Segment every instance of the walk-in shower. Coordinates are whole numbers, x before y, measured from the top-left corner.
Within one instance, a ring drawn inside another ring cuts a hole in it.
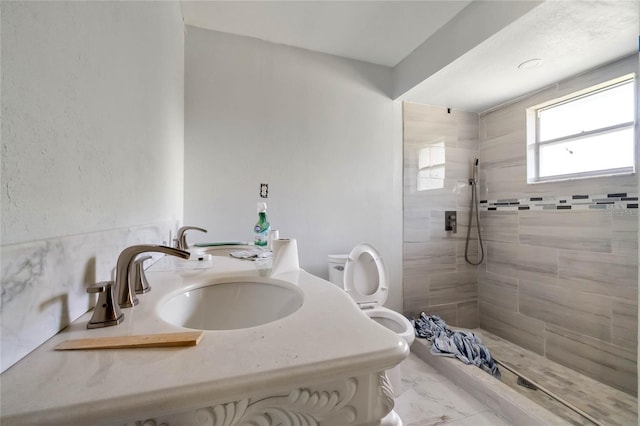
[[[479,201],[477,193],[479,159],[476,158],[472,168],[472,176],[469,182],[471,189],[471,203],[469,213],[469,220],[465,245],[465,253],[464,255],[466,262],[472,265],[480,265],[484,259],[484,249],[481,235],[481,231],[479,219]],[[480,253],[476,262],[472,261],[469,256],[469,247],[471,234],[471,230],[473,223],[473,215],[475,209],[476,228],[477,230]]]

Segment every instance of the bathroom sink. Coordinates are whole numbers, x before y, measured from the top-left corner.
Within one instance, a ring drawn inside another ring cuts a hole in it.
[[[247,244],[225,244],[221,245],[202,247],[193,247],[192,251],[194,256],[201,254],[207,254],[215,256],[229,256],[229,254],[233,252],[251,250],[256,248],[256,246]]]
[[[303,302],[303,292],[297,287],[284,281],[264,278],[249,277],[228,279],[175,294],[161,304],[158,309],[159,316],[165,321],[175,325],[191,329],[206,330],[232,330],[253,327],[269,323],[291,315],[301,307]]]

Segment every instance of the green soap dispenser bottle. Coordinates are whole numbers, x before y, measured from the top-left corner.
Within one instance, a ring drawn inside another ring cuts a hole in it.
[[[266,247],[268,242],[267,237],[268,232],[270,229],[270,225],[267,219],[266,212],[266,203],[262,202],[257,203],[257,208],[259,217],[258,221],[255,225],[254,230],[254,245],[262,247]]]

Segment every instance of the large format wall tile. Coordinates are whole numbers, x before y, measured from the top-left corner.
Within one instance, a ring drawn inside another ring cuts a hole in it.
[[[558,325],[570,330],[611,343],[611,302],[596,295],[574,291],[553,285],[545,285],[539,282],[519,280],[519,312],[530,317],[539,319],[545,322]]]
[[[633,210],[625,209],[627,210],[611,210],[607,212],[611,217],[612,222],[611,226],[612,234],[612,253],[619,255],[627,255],[637,257],[638,253],[638,212]]]
[[[523,140],[523,134],[517,132],[491,139],[487,139],[480,143],[480,160],[482,167],[491,168],[506,168],[512,166],[524,166],[526,163],[526,149],[517,142]]]
[[[457,270],[460,271],[467,270],[478,271],[477,265],[480,261],[481,251],[477,238],[471,237],[467,246],[466,240],[458,240],[456,243],[456,251],[457,255],[456,260]],[[467,264],[466,258],[467,258],[476,265]],[[472,231],[475,232],[475,226]],[[467,255],[465,258],[465,251]]]
[[[461,271],[463,272],[439,273],[429,275],[429,299],[432,305],[439,305],[452,303],[471,302],[476,302],[478,297],[477,280],[477,274],[473,271]]]
[[[638,294],[638,259],[634,256],[630,256],[588,252],[573,250],[561,250],[559,254],[559,274],[560,284],[564,287],[587,292],[633,300],[637,300]]]
[[[590,338],[553,325],[547,325],[545,336],[547,357],[559,363],[570,367],[587,375],[612,386],[637,396],[637,369],[635,352],[604,343],[599,340]]]
[[[424,269],[416,268],[410,269],[405,266],[403,276],[403,284],[404,312],[409,315],[413,315],[422,311],[429,305],[428,276],[428,269]]]
[[[624,347],[633,351],[637,351],[638,321],[638,303],[634,300],[625,301],[618,299],[612,299],[612,343],[616,345]]]
[[[611,219],[601,211],[576,211],[569,215],[564,210],[547,212],[541,214],[537,211],[520,211],[519,230],[519,240],[521,244],[607,253],[611,252],[612,245],[611,234]]]
[[[457,304],[457,315],[456,319],[458,327],[467,328],[477,328],[479,321],[479,311],[478,304],[477,300],[461,303]]]
[[[457,201],[455,195],[455,186],[452,186],[441,189],[437,189],[425,191],[415,192],[415,186],[412,190],[416,193],[409,194],[409,189],[405,188],[405,203],[409,203],[414,205],[418,205],[430,211],[437,210],[442,211],[442,218],[444,218],[444,210],[455,210],[457,207]],[[447,180],[445,178],[445,185],[447,184]]]
[[[479,320],[481,328],[535,352],[539,354],[544,354],[544,322],[533,318],[528,317],[519,313],[505,310],[497,306],[484,302],[480,302]]]
[[[532,246],[514,243],[492,242],[487,242],[487,264],[486,271],[510,277],[525,279],[535,279],[541,277],[546,279],[557,277],[558,265],[558,257],[557,250],[543,247]]]
[[[487,241],[485,244],[487,256],[486,271],[499,275],[514,278],[518,278],[518,262],[517,243],[509,243],[493,241]]]
[[[456,268],[456,264],[455,241],[445,240],[439,241],[437,240],[424,243],[404,243],[404,262],[405,268],[413,269],[414,268],[427,268],[430,273],[441,272],[455,272]]]
[[[488,272],[479,272],[478,277],[478,297],[479,301],[489,303],[506,311],[518,312],[518,286],[516,278],[506,277]]]
[[[500,211],[490,212],[482,211],[480,214],[480,221],[483,240],[488,241],[513,242],[517,242],[519,238],[518,235],[518,221],[519,217],[517,211]]]
[[[526,168],[523,163],[509,166],[491,166],[486,164],[483,157],[483,152],[481,149],[480,166],[481,170],[480,177],[480,189],[482,194],[480,198],[484,200],[491,199],[508,199],[520,194],[527,194],[527,196],[553,196],[557,195],[557,189],[544,184],[532,185],[527,185],[526,180]]]
[[[442,305],[430,306],[424,309],[425,313],[431,315],[438,315],[442,319],[449,325],[457,325],[457,306],[454,304],[450,304],[446,305]]]
[[[558,265],[558,250],[543,247],[539,247],[522,244],[517,247],[518,278],[523,279],[554,279],[557,277]]]
[[[581,194],[585,193],[604,194],[623,192],[630,193],[637,193],[638,188],[636,175],[631,175],[627,176],[606,177],[590,179],[585,179],[563,182],[561,188],[563,194]],[[557,183],[556,186],[560,187]]]
[[[524,139],[525,129],[525,117],[518,108],[511,108],[507,107],[496,110],[484,116],[481,116],[480,125],[480,139],[481,149],[485,148],[482,145],[488,140],[513,134],[520,134]]]
[[[425,242],[429,240],[430,230],[430,212],[419,204],[405,203],[404,210],[404,217],[403,228],[404,242]]]

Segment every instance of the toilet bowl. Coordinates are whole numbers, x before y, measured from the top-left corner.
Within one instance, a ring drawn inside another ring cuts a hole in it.
[[[414,328],[407,318],[392,310],[382,306],[388,297],[388,275],[382,259],[376,250],[370,244],[360,244],[353,249],[349,255],[329,255],[329,281],[345,290],[367,315],[373,320],[396,333],[406,341],[409,346],[414,342],[415,336]],[[400,365],[397,366],[386,372],[396,396],[402,392],[400,369]]]

